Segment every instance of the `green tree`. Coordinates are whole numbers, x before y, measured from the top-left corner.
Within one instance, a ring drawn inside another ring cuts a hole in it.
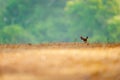
[[[0,39],[0,43],[24,43],[33,42],[34,44],[35,40],[35,39],[33,35],[32,35],[21,27],[22,26],[16,25],[12,25],[10,26],[6,26],[1,30],[0,31],[0,37],[1,35]]]
[[[91,41],[93,42],[98,41],[103,42],[112,41],[113,37],[112,34],[117,35],[120,31],[116,31],[113,33],[110,32],[109,29],[110,24],[108,24],[108,21],[114,17],[118,15],[120,15],[120,9],[119,5],[118,0],[76,0],[72,1],[68,1],[67,6],[65,9],[70,15],[71,13],[71,15],[74,20],[73,24],[77,26],[75,31],[79,32],[82,35],[87,35],[91,37],[92,38]],[[118,25],[114,25],[114,27],[119,27]],[[118,38],[116,37],[114,38],[118,40]],[[79,29],[77,28],[78,26],[79,28]]]

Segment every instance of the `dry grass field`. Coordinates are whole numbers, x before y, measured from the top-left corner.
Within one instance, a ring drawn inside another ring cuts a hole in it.
[[[27,44],[23,44],[9,45],[11,44],[5,45],[0,45],[0,80],[120,80],[120,44],[88,44],[90,45],[79,43],[51,43],[49,44],[41,44],[37,45]]]

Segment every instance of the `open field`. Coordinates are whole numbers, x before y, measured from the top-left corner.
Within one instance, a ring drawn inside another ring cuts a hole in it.
[[[0,45],[0,80],[120,80],[120,44],[88,44],[90,45],[79,43],[53,43],[49,44],[41,44],[37,45],[27,44],[7,45]]]

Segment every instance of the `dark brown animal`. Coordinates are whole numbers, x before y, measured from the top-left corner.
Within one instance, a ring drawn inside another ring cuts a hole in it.
[[[80,39],[85,43],[87,43],[88,36],[85,38],[81,36]]]

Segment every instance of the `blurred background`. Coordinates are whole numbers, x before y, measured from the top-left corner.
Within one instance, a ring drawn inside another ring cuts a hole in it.
[[[120,0],[0,0],[0,44],[6,44],[11,43],[9,44],[26,43],[31,43],[36,44],[40,43],[61,42],[81,42],[80,38],[78,37],[83,36],[88,36],[89,38],[89,42],[94,43],[119,43],[120,41]]]

